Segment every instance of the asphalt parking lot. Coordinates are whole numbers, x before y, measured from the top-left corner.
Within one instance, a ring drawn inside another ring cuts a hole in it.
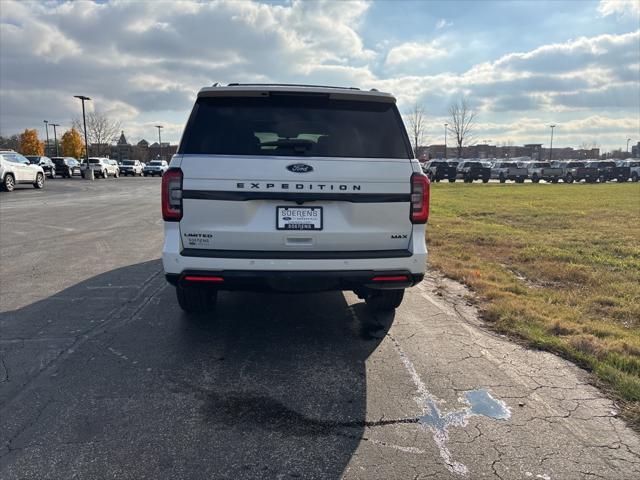
[[[216,318],[187,319],[178,307],[173,288],[165,283],[159,258],[162,240],[158,178],[122,178],[87,182],[77,179],[47,181],[44,190],[21,188],[0,197],[0,479],[121,478],[278,478],[417,479],[421,478],[584,479],[589,478],[632,479],[640,476],[640,440],[617,416],[615,404],[590,385],[585,372],[548,353],[527,350],[484,329],[461,287],[430,273],[422,284],[410,290],[395,315],[372,315],[352,293],[285,294],[221,293]]]

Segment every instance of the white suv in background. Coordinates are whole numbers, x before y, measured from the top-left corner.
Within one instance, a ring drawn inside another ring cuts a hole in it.
[[[400,305],[405,289],[423,280],[426,263],[425,225],[429,211],[429,183],[413,153],[393,95],[347,88],[301,86],[232,84],[226,87],[203,88],[199,93],[178,150],[162,180],[162,205],[164,228],[163,264],[167,280],[176,286],[178,302],[188,313],[213,309],[219,290],[267,290],[291,292],[330,290],[352,290],[375,310],[392,310]]]
[[[168,170],[169,166],[167,162],[163,160],[154,160],[146,164],[143,169],[143,176],[149,176],[147,175],[153,176],[157,175],[161,176]]]
[[[89,164],[94,173],[96,177],[106,178],[111,174],[114,178],[118,178],[120,173],[119,167],[116,161],[107,158],[95,157],[89,157]]]
[[[0,150],[0,179],[2,188],[9,192],[13,191],[16,185],[22,183],[29,183],[38,189],[43,188],[45,175],[42,167],[36,164],[32,164],[26,157],[12,150]]]

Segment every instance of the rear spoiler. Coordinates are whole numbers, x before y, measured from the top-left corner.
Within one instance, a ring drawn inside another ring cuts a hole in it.
[[[396,99],[390,94],[374,90],[366,91],[347,88],[299,86],[271,85],[239,85],[235,86],[206,87],[201,89],[198,94],[198,98],[209,97],[265,97],[273,94],[288,95],[294,95],[327,96],[331,99],[340,100],[367,101],[371,102],[396,103]]]

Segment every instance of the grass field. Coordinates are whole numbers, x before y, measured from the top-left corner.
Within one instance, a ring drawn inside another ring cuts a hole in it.
[[[533,346],[556,352],[595,373],[624,404],[626,415],[636,426],[640,425],[640,183],[591,185],[538,184],[439,184],[432,184],[428,237],[430,253],[429,265],[468,285],[477,293],[483,315],[497,331],[522,338]]]

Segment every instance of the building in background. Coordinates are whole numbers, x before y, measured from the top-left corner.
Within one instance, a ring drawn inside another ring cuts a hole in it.
[[[462,158],[492,159],[490,158],[503,159],[528,157],[534,160],[538,160],[542,161],[549,160],[549,149],[542,146],[544,144],[526,144],[523,146],[512,145],[500,146],[485,144],[478,144],[463,147],[462,152]],[[567,159],[598,159],[600,155],[600,148],[586,149],[574,149],[571,147],[554,147],[552,153],[552,160]],[[424,147],[418,147],[426,150],[429,159],[445,159],[444,144],[437,144]],[[453,147],[447,147],[447,158],[456,158],[457,154],[457,148]]]
[[[636,145],[632,145],[631,150],[631,156],[634,158],[640,158],[640,140]]]
[[[122,131],[117,143],[112,145],[107,143],[91,144],[89,148],[89,156],[105,156],[120,161],[124,159],[135,159],[146,162],[160,158],[169,161],[177,150],[178,145],[172,145],[168,142],[162,142],[162,149],[158,142],[151,144],[143,138],[135,145],[130,144],[127,140],[124,131]]]
[[[124,131],[121,131],[121,135],[116,145],[111,147],[111,153],[110,157],[119,161],[126,159],[132,159],[133,149],[133,145],[128,143],[125,136]]]

